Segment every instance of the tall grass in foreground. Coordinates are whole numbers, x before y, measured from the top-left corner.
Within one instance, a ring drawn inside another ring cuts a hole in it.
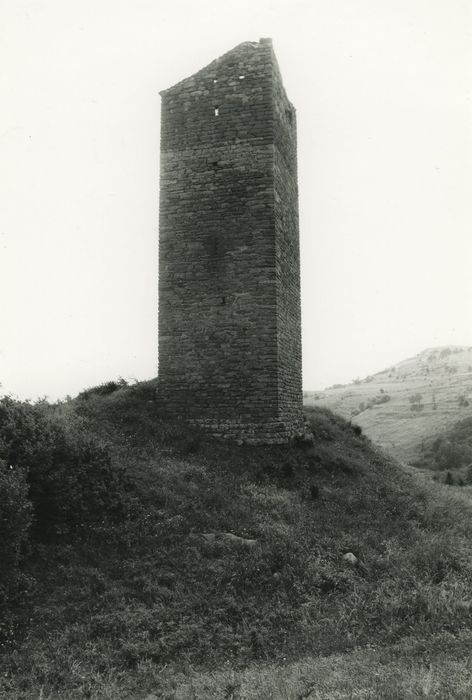
[[[335,654],[325,657],[310,657],[288,664],[254,665],[242,671],[226,670],[195,674],[174,680],[173,687],[168,696],[180,700],[213,700],[225,698],[238,698],[246,700],[329,700],[344,698],[363,700],[416,700],[420,698],[455,699],[466,700],[472,696],[472,635],[443,635],[433,636],[422,642],[408,639],[389,647],[377,647],[369,646],[343,654]]]

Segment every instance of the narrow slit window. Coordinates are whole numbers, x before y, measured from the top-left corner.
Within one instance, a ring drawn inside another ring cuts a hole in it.
[[[219,106],[215,106],[214,109],[214,116],[219,116]]]
[[[245,79],[245,75],[239,75],[239,80],[241,80]]]

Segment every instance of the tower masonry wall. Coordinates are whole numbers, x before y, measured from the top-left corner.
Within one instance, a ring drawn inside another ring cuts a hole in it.
[[[295,113],[285,95],[270,39],[243,43],[191,77],[162,93],[159,271],[159,396],[170,412],[200,424],[217,434],[257,442],[282,442],[303,430],[301,376],[300,325],[300,300]]]

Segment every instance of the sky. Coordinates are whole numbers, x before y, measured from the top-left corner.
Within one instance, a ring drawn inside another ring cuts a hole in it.
[[[302,295],[303,389],[319,389],[379,371],[430,346],[472,344],[472,4],[467,0],[174,0],[0,0],[0,391],[24,398],[61,398],[113,378],[146,379],[157,375],[157,295],[160,90],[166,89],[240,43],[271,36],[289,98],[297,108]]]

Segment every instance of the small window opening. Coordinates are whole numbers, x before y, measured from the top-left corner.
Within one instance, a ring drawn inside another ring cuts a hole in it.
[[[214,80],[213,78],[213,82],[215,85],[218,81],[219,80],[215,78]]]
[[[221,305],[225,305],[226,301],[226,299],[223,295],[222,299],[221,303],[223,304]]]
[[[239,80],[241,80],[245,79],[245,75],[239,75]]]
[[[213,161],[212,163],[212,167],[215,168],[217,168],[219,164],[219,162],[217,161]]]
[[[219,116],[219,108],[220,107],[216,106],[214,108],[214,116]]]

